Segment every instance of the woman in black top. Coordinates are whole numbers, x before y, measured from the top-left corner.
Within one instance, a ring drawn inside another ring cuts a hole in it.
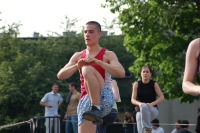
[[[137,125],[138,133],[151,133],[151,121],[157,117],[159,112],[156,106],[164,100],[164,96],[159,86],[156,81],[151,80],[152,72],[149,66],[143,66],[141,70],[141,80],[138,81],[133,84],[131,101],[133,105],[139,106],[140,110],[136,115]]]

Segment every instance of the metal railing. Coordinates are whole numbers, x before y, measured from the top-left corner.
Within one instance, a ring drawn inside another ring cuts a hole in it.
[[[35,116],[37,117],[32,117],[30,120],[16,123],[11,123],[6,125],[0,126],[0,133],[11,133],[15,132],[16,133],[49,133],[63,133],[67,132],[65,131],[66,121],[68,120],[63,119],[59,116],[50,117],[40,116]],[[116,122],[108,124],[106,129],[106,133],[125,133],[125,129],[122,122]]]
[[[33,133],[65,133],[64,128],[65,130],[64,125],[64,123],[61,118],[60,116],[39,116],[31,118],[33,119],[32,129]]]

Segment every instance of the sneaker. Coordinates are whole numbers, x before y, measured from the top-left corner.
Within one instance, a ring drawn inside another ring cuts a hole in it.
[[[102,114],[100,110],[95,106],[92,106],[91,110],[89,111],[85,111],[87,112],[83,113],[83,118],[89,121],[91,121],[95,124],[102,124],[103,123]]]
[[[145,133],[151,133],[151,129],[150,128],[146,128],[144,132]]]

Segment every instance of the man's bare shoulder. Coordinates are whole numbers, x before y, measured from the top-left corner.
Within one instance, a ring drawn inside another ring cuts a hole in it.
[[[105,54],[108,55],[116,55],[115,52],[110,50],[106,49]]]
[[[117,56],[114,51],[108,50],[106,50],[104,56],[104,61],[109,62],[112,60],[113,62],[114,60],[117,61],[118,60]]]
[[[82,51],[78,51],[80,52],[75,52],[74,55],[79,56],[82,54]]]
[[[75,52],[73,55],[73,57],[78,58],[81,56],[82,52]]]
[[[77,62],[81,57],[82,52],[75,52],[72,56],[70,60],[70,62]]]

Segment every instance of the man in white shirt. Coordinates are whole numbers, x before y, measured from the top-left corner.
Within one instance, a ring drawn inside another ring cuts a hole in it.
[[[160,128],[159,121],[158,119],[154,119],[152,122],[152,129],[151,133],[164,133],[164,130],[161,126]]]
[[[57,117],[59,118],[46,118],[46,123],[45,121],[46,129],[46,133],[52,133],[52,128],[54,125],[54,132],[56,133],[60,133],[60,121],[59,116],[61,116],[58,113],[58,109],[59,109],[61,105],[63,100],[62,96],[58,93],[59,89],[59,85],[56,83],[54,83],[52,87],[52,91],[50,92],[45,94],[43,98],[41,99],[40,104],[40,105],[45,107],[45,117]]]

